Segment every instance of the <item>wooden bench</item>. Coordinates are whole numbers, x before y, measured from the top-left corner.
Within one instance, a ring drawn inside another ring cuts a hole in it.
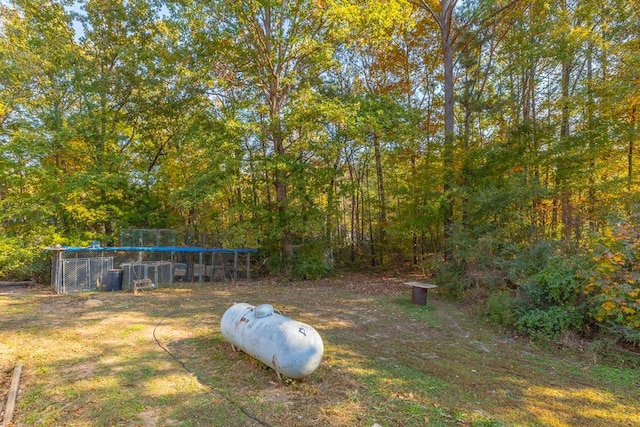
[[[439,287],[436,285],[419,282],[405,282],[404,284],[412,287],[412,303],[418,305],[426,305],[427,299],[428,290],[433,289]]]

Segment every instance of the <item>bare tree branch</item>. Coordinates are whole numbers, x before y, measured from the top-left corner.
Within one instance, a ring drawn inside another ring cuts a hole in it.
[[[429,12],[436,22],[442,31],[443,29],[443,22],[441,21],[441,17],[437,14],[435,12],[431,6],[424,0],[408,0],[409,3],[414,5]]]

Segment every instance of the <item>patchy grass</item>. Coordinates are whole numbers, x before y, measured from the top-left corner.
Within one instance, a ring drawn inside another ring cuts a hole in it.
[[[24,369],[14,421],[16,426],[356,426],[394,426],[457,425],[488,426],[535,425],[561,426],[640,425],[640,374],[637,360],[620,358],[618,363],[598,361],[586,352],[539,348],[495,331],[476,316],[430,292],[427,307],[410,305],[410,290],[398,280],[359,276],[344,277],[304,282],[263,281],[204,284],[179,284],[134,295],[127,293],[98,293],[57,296],[45,290],[0,294],[0,398],[4,395],[13,364],[22,362]],[[325,357],[319,370],[303,381],[278,382],[275,372],[241,352],[235,353],[220,335],[219,320],[232,302],[269,303],[291,317],[316,327],[325,342]]]

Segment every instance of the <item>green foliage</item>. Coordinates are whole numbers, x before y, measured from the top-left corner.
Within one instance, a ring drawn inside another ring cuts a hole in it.
[[[580,263],[574,259],[570,259],[560,256],[554,256],[548,260],[545,266],[537,273],[533,275],[519,288],[520,300],[516,309],[518,314],[515,327],[522,333],[527,333],[532,339],[557,339],[565,333],[572,331],[581,333],[587,319],[587,312],[584,301],[584,282],[578,274]]]
[[[533,340],[550,340],[557,339],[567,332],[572,331],[580,331],[583,325],[584,313],[578,307],[572,306],[553,306],[546,308],[533,308],[528,310],[521,314],[516,322],[517,329],[522,333],[528,334]]]
[[[559,246],[558,242],[546,240],[542,240],[529,245],[527,245],[516,251],[514,256],[510,261],[506,263],[507,276],[512,283],[520,283],[525,282],[528,278],[545,269],[550,259],[558,256],[559,250]]]
[[[593,254],[584,273],[588,280],[586,292],[594,301],[590,314],[595,321],[621,340],[633,343],[640,344],[640,291],[640,213],[635,213],[619,220],[613,226],[610,232],[602,234],[595,240]]]
[[[45,248],[51,246],[59,237],[53,233],[52,227],[38,227],[28,232],[22,233],[19,237],[6,235],[0,238],[0,280],[39,280],[46,284],[49,280],[48,274],[51,263],[51,254]]]
[[[441,261],[434,264],[432,272],[434,276],[434,284],[436,284],[444,290],[448,296],[455,298],[461,297],[468,288],[472,285],[464,273],[464,264],[453,262],[446,263]]]
[[[309,241],[295,247],[294,251],[293,266],[291,273],[293,277],[303,279],[315,279],[328,276],[333,270],[333,261],[332,256],[326,245],[321,241]]]
[[[615,337],[618,342],[622,342],[633,345],[637,348],[640,346],[640,329],[634,327],[628,326],[628,324],[623,316],[619,316],[617,321],[609,321],[605,322],[603,327],[611,336]]]
[[[560,256],[555,256],[547,261],[543,269],[531,276],[527,281],[520,289],[527,301],[528,305],[538,308],[544,308],[554,306],[573,306],[580,303],[584,286],[583,281],[578,274],[579,265],[577,260],[567,259]]]
[[[4,237],[0,242],[0,276],[4,279],[20,279],[31,278],[34,267],[32,263],[34,256],[32,247],[24,245],[21,239],[11,238]]]
[[[499,235],[500,231],[489,227],[464,228],[460,223],[452,228],[449,244],[452,248],[453,258],[448,262],[437,267],[435,271],[436,280],[440,286],[444,286],[451,295],[460,296],[467,290],[471,288],[481,288],[491,290],[497,289],[505,285],[505,258],[509,257],[511,249],[503,237]]]
[[[515,326],[516,320],[516,302],[509,292],[503,291],[499,291],[491,294],[488,299],[486,308],[488,320],[492,323],[507,327],[511,327]]]

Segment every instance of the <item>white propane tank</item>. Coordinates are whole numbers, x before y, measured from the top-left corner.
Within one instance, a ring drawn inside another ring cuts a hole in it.
[[[319,367],[323,356],[323,342],[317,331],[310,326],[274,312],[273,307],[268,304],[263,304],[256,307],[246,303],[237,303],[226,310],[221,320],[221,332],[225,339],[231,343],[234,348],[238,348],[274,369],[280,379],[281,374],[293,379],[298,379],[310,375]]]

